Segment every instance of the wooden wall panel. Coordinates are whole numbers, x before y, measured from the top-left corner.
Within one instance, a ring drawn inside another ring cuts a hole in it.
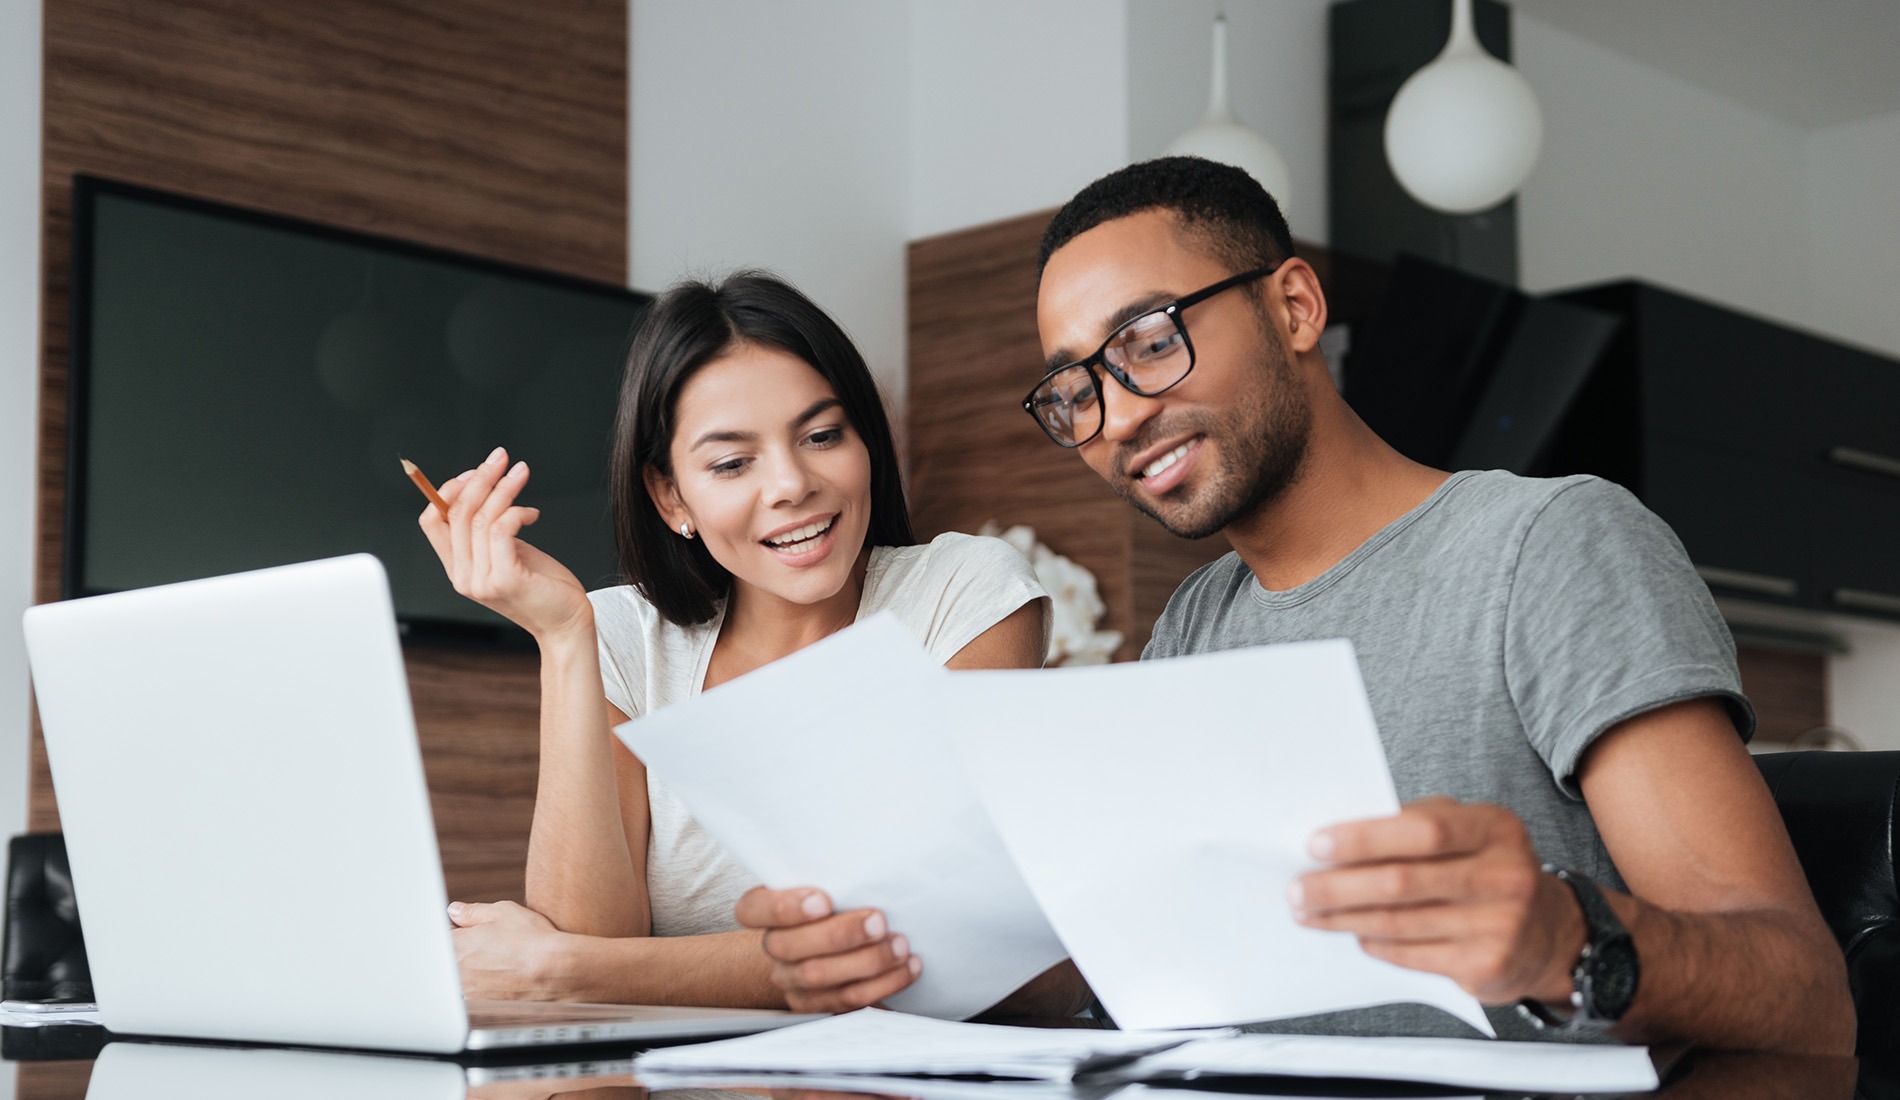
[[[93,1061],[51,1061],[41,1062],[23,1061],[17,1064],[17,1096],[22,1100],[85,1100],[93,1066]]]
[[[1772,749],[1829,723],[1826,684],[1827,655],[1822,653],[1739,645],[1736,653],[1744,690],[1757,713],[1756,746]]]
[[[1107,610],[1104,627],[1126,631],[1134,617],[1130,511],[1075,454],[1051,444],[1018,405],[1021,397],[1035,381],[1042,358],[1034,318],[1036,247],[1050,214],[1045,212],[913,243],[909,251],[909,372],[908,393],[909,487],[915,525],[920,539],[951,530],[974,532],[986,522],[1031,524],[1044,543],[1095,574]],[[1119,656],[1130,658],[1139,651],[1126,641]]]
[[[68,282],[72,174],[85,173],[610,282],[624,282],[627,215],[627,5],[618,0],[346,0],[281,4],[236,0],[46,0],[44,8],[44,320],[37,597],[57,598],[64,500]],[[532,655],[413,651],[409,666],[450,890],[463,899],[518,898],[534,781],[536,674]],[[57,812],[36,734],[30,800],[32,829],[57,829]]]

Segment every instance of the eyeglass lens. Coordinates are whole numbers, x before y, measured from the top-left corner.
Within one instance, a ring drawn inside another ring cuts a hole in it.
[[[1192,354],[1177,316],[1163,310],[1136,317],[1115,331],[1097,354],[1102,363],[1129,391],[1146,396],[1158,394],[1181,380],[1192,367]],[[1101,425],[1101,402],[1093,373],[1083,362],[1069,366],[1046,379],[1030,399],[1040,421],[1058,443],[1071,447],[1093,436]]]

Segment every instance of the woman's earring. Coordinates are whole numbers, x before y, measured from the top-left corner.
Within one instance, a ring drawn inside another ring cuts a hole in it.
[[[682,521],[679,526],[679,530],[682,537],[690,540],[694,535],[687,521]]]

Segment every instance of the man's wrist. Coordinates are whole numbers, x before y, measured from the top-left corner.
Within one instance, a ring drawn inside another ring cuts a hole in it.
[[[1640,980],[1640,966],[1633,938],[1621,915],[1592,880],[1574,872],[1547,866],[1543,870],[1566,887],[1573,896],[1584,927],[1584,942],[1571,969],[1571,994],[1562,1001],[1570,1011],[1551,1011],[1552,1002],[1544,998],[1525,998],[1518,1003],[1519,1012],[1540,1026],[1567,1032],[1599,1032],[1617,1025],[1631,1009]]]
[[[1538,980],[1525,997],[1569,1011],[1575,989],[1574,970],[1577,959],[1588,941],[1588,928],[1572,890],[1549,869],[1540,872],[1537,889],[1538,902],[1548,933],[1544,964]]]

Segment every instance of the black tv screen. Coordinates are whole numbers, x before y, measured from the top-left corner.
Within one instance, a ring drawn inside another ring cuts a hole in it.
[[[359,551],[375,553],[389,572],[398,618],[412,632],[519,643],[526,635],[453,591],[414,520],[426,502],[399,467],[404,456],[439,483],[504,444],[533,471],[523,502],[543,509],[526,538],[568,565],[589,588],[612,580],[616,563],[607,512],[607,450],[625,349],[650,297],[634,291],[82,177],[75,181],[72,342],[65,587],[69,597],[118,591]]]

